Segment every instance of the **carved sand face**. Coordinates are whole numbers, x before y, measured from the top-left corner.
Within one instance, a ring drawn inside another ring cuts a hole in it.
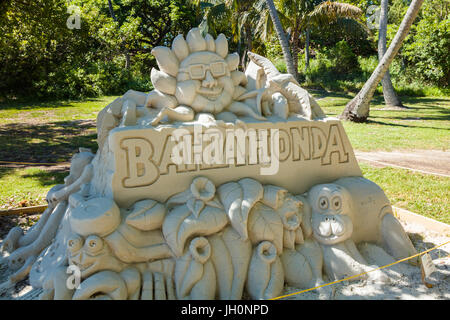
[[[69,256],[69,264],[77,266],[81,272],[81,277],[84,279],[101,270],[109,270],[120,271],[121,266],[121,262],[113,256],[107,243],[101,238],[95,235],[91,235],[85,238],[84,238],[79,235],[74,235],[68,239],[67,245]]]
[[[228,54],[228,43],[226,38],[222,33],[215,39],[209,34],[203,37],[199,29],[194,27],[187,35],[185,39],[181,34],[173,40],[171,48],[159,46],[154,48],[152,52],[156,59],[159,69],[152,69],[151,79],[157,93],[153,93],[148,103],[159,108],[174,108],[178,106],[185,106],[190,107],[196,112],[202,112],[216,114],[221,112],[232,103],[234,91],[237,85],[232,79],[237,77],[239,60],[238,53]]]
[[[314,238],[319,242],[323,244],[330,245],[345,241],[351,237],[353,230],[353,226],[351,218],[348,216],[350,208],[348,206],[348,201],[350,200],[350,196],[344,188],[334,184],[322,184],[312,188],[308,194],[308,199],[312,208],[312,225]]]
[[[187,89],[195,93],[186,104],[198,112],[205,110],[214,113],[221,111],[232,102],[232,98],[234,91],[234,86],[231,79],[228,65],[224,59],[214,52],[203,51],[191,54],[181,62],[179,72],[177,76],[177,93]]]

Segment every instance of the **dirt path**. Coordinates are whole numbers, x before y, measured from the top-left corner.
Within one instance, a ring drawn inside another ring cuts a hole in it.
[[[384,167],[389,166],[412,170],[423,173],[447,177],[450,177],[450,151],[426,150],[402,151],[384,152],[386,151],[364,152],[355,150],[355,155],[359,161],[366,162],[377,167]]]

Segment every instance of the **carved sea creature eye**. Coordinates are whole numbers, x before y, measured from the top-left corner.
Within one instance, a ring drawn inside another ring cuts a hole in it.
[[[83,239],[79,236],[75,235],[68,239],[67,245],[68,249],[72,252],[76,252],[76,251],[80,250],[83,244]]]
[[[318,201],[318,204],[319,208],[323,210],[328,209],[329,205],[329,202],[327,197],[323,196],[321,196]]]
[[[331,201],[332,207],[335,210],[340,210],[342,206],[342,201],[341,197],[337,196],[334,196]]]
[[[91,253],[98,253],[103,247],[103,240],[99,237],[95,235],[90,235],[92,236],[87,237],[85,243],[86,250]]]

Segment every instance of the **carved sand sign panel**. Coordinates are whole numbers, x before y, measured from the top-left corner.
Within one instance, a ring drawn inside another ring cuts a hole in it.
[[[72,158],[70,172],[63,184],[53,187],[47,194],[48,208],[37,224],[25,233],[18,227],[11,229],[2,246],[9,269],[15,270],[6,284],[0,284],[0,291],[28,277],[32,287],[44,289],[40,299],[128,299],[132,300],[195,299],[268,299],[281,295],[285,285],[306,289],[321,285],[325,282],[371,270],[367,261],[381,262],[375,257],[364,258],[356,245],[371,242],[384,259],[401,259],[416,253],[410,239],[394,216],[388,199],[377,185],[363,177],[342,124],[336,119],[328,118],[314,99],[291,75],[281,74],[268,59],[253,53],[248,54],[251,61],[244,73],[238,69],[239,54],[228,54],[228,42],[224,35],[203,37],[199,29],[194,28],[188,34],[175,37],[171,47],[157,47],[153,49],[159,69],[153,69],[150,76],[155,89],[148,93],[129,91],[104,108],[97,116],[98,150],[96,154],[84,148]],[[389,278],[379,271],[363,277],[384,284]]]
[[[170,196],[187,188],[194,177],[200,175],[207,177],[217,185],[244,176],[257,179],[262,182],[281,186],[295,193],[302,193],[318,182],[332,181],[340,177],[351,176],[361,176],[361,172],[355,158],[350,144],[340,122],[335,120],[329,120],[320,122],[292,121],[274,123],[260,122],[248,124],[245,129],[237,128],[206,127],[199,125],[185,126],[182,130],[174,128],[164,128],[159,131],[152,129],[134,129],[130,127],[116,129],[111,132],[110,141],[115,157],[115,171],[112,185],[115,199],[120,205],[128,205],[151,194],[154,200],[165,201]]]

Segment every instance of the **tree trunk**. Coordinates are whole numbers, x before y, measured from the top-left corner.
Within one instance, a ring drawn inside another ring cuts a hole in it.
[[[292,43],[291,41],[292,50],[293,66],[295,71],[294,72],[295,74],[294,76],[297,80],[298,78],[298,63],[299,43],[299,35],[297,31],[295,29],[292,34]]]
[[[389,0],[381,0],[380,26],[379,27],[378,53],[379,62],[381,60],[386,51],[387,37],[388,8]],[[401,101],[396,93],[391,81],[390,74],[388,69],[386,73],[381,82],[382,82],[383,92],[385,103],[388,106],[403,107]]]
[[[129,70],[129,69],[131,65],[131,58],[129,53],[127,49],[126,51],[125,54],[125,69],[128,70]]]
[[[268,7],[270,15],[278,37],[282,50],[287,69],[288,73],[296,77],[296,71],[293,64],[293,60],[290,52],[289,43],[285,34],[278,15],[274,4],[273,0],[265,0]]]
[[[130,54],[129,54],[128,50],[125,50],[124,57],[125,55],[125,69],[127,70],[130,68],[131,62]],[[114,21],[117,22],[117,19],[115,15],[111,0],[108,0],[108,3],[110,14]]]
[[[113,8],[111,0],[108,0],[108,3],[110,14],[114,21],[117,22],[117,21]]]
[[[240,57],[241,57],[240,62],[240,66],[242,70],[245,70],[244,59],[243,60],[243,55],[241,51],[241,36],[239,36],[239,39],[237,45],[237,51]],[[245,52],[244,53],[245,55]]]
[[[349,102],[340,117],[341,119],[350,120],[354,122],[366,122],[369,115],[370,106],[370,102],[372,99],[378,85],[401,47],[403,41],[409,32],[411,26],[418,14],[421,6],[424,0],[413,0],[392,42],[387,51],[370,77],[358,94]]]
[[[246,69],[246,67],[249,62],[249,60],[246,53],[248,52],[252,52],[253,48],[252,43],[252,31],[251,25],[246,24],[245,30],[246,42],[246,48],[247,48],[243,57],[242,64],[243,62],[243,68]]]
[[[310,42],[310,30],[308,29],[306,30],[305,45],[305,66],[304,71],[305,73],[308,71],[310,62],[310,52],[309,48]]]

